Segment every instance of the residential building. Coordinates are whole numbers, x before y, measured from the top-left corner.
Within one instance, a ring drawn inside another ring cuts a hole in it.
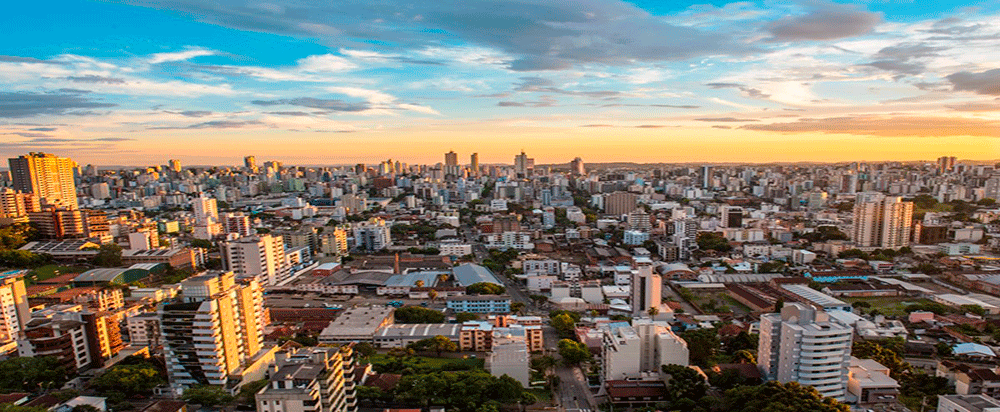
[[[377,331],[386,326],[393,324],[394,320],[394,308],[387,306],[359,306],[344,310],[320,333],[318,340],[324,344],[333,344],[365,341],[371,342]]]
[[[25,193],[30,193],[37,197],[43,205],[50,205],[71,210],[79,209],[73,170],[77,165],[70,159],[49,154],[32,152],[18,157],[9,159],[9,163],[13,189]]]
[[[277,285],[289,278],[292,274],[286,254],[283,238],[267,234],[261,234],[241,238],[221,243],[220,250],[225,269],[233,272],[241,278],[253,278],[259,281],[263,286],[272,286]]]
[[[859,359],[852,356],[850,361],[848,387],[848,393],[857,405],[894,404],[897,400],[900,386],[896,380],[890,377],[890,369],[871,359]]]
[[[356,387],[362,384],[366,375],[357,373],[355,369],[363,367],[358,364],[352,344],[336,347],[312,347],[302,348],[288,347],[276,353],[268,384],[255,395],[258,412],[352,412],[357,410]]]
[[[635,210],[637,206],[638,196],[637,194],[626,192],[615,192],[606,196],[604,200],[604,208],[606,214],[617,216],[619,217],[630,213]]]
[[[824,311],[799,303],[786,303],[779,314],[765,314],[761,316],[758,352],[758,364],[764,376],[769,380],[776,380],[783,383],[794,382],[814,387],[821,395],[831,397],[842,401],[846,399],[853,330],[850,326],[844,325],[833,319]]]
[[[662,277],[653,270],[652,261],[648,258],[635,258],[636,270],[632,273],[631,290],[631,301],[633,316],[641,316],[646,315],[648,310],[654,308],[659,311],[662,305]]]
[[[490,313],[509,313],[511,300],[509,296],[487,295],[481,295],[479,296],[460,296],[450,297],[446,299],[446,308],[455,312]]]
[[[179,392],[188,387],[203,384],[227,386],[234,376],[248,375],[266,361],[262,356],[272,352],[263,347],[263,331],[268,322],[263,305],[263,294],[259,283],[253,279],[244,279],[237,282],[235,273],[231,272],[206,273],[189,278],[181,283],[182,293],[181,298],[162,305],[158,309],[164,353],[169,381],[172,388]]]
[[[938,395],[938,403],[937,412],[995,412],[1000,409],[1000,400],[995,399],[984,395]]]
[[[880,193],[866,193],[858,196],[854,208],[854,217],[851,238],[859,247],[898,248],[909,245],[911,236],[913,206],[913,202],[904,202],[901,197],[885,196]]]
[[[493,332],[493,342],[492,347],[485,360],[485,367],[493,376],[500,377],[506,375],[516,380],[524,387],[530,387],[530,363],[531,355],[528,347],[524,328],[499,328]]]
[[[355,248],[361,250],[372,252],[382,250],[392,245],[392,240],[389,225],[388,227],[383,219],[373,218],[366,222],[354,223],[352,227]]]
[[[5,345],[14,342],[25,328],[25,324],[31,319],[31,313],[29,308],[23,276],[26,271],[12,270],[0,273],[0,345]]]
[[[465,351],[475,351],[479,352],[488,351],[494,346],[494,336],[513,333],[524,337],[529,352],[540,352],[545,350],[541,318],[532,316],[502,315],[490,316],[484,321],[467,321],[461,325],[459,341],[459,349]],[[512,332],[511,329],[518,329]]]

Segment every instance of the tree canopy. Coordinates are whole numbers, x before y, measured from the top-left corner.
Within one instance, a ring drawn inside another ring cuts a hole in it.
[[[726,391],[723,399],[724,410],[738,412],[850,412],[850,407],[831,398],[822,397],[813,387],[801,385],[795,382],[784,384],[774,381],[758,386],[742,386]]]
[[[561,339],[558,344],[558,351],[563,360],[567,364],[576,365],[591,358],[591,353],[585,344],[568,339]]]
[[[419,306],[408,306],[394,310],[395,323],[411,324],[414,323],[443,323],[445,320],[445,316],[441,311],[421,307]]]
[[[54,357],[19,357],[0,361],[0,390],[33,392],[42,389],[52,389],[59,388],[71,377],[62,366],[58,359]]]
[[[493,283],[485,282],[474,283],[466,287],[466,293],[472,295],[502,295],[506,291],[505,287]]]

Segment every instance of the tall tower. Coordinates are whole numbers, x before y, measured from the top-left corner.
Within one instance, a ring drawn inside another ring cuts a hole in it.
[[[584,163],[580,157],[575,157],[570,163],[571,173],[575,175],[580,176],[586,175],[585,167]]]
[[[851,235],[852,240],[860,247],[900,248],[910,244],[911,225],[913,209],[913,202],[902,202],[902,198],[893,196],[886,197],[880,193],[864,193],[857,197],[853,212],[854,218]]]
[[[763,376],[770,380],[776,380],[783,383],[796,382],[814,387],[821,395],[843,401],[846,394],[851,353],[853,328],[838,322],[825,312],[800,303],[787,303],[779,313],[761,315],[758,351],[758,364]]]
[[[26,323],[30,320],[31,313],[28,304],[24,281],[22,276],[24,272],[6,272],[3,278],[0,278],[0,344],[4,344],[17,340],[18,336],[25,328]]]
[[[479,158],[478,153],[472,153],[470,156],[470,168],[472,174],[478,176],[480,172]]]
[[[231,374],[237,371],[261,351],[263,344],[263,331],[267,321],[263,305],[263,295],[260,285],[254,280],[236,281],[233,272],[196,275],[182,282],[183,297],[176,301],[163,304],[158,311],[168,376],[171,385],[178,393],[189,387],[202,384],[226,386]]]
[[[24,193],[31,193],[40,199],[43,204],[49,204],[73,210],[78,209],[78,204],[73,170],[76,164],[70,159],[50,154],[33,152],[16,158],[10,158],[9,163],[14,188]]]
[[[244,237],[229,242],[225,242],[221,245],[220,250],[225,268],[234,272],[242,278],[255,278],[264,286],[274,286],[288,278],[291,274],[291,269],[288,264],[282,237],[265,234]]]
[[[258,172],[258,168],[255,157],[255,156],[250,155],[252,156],[246,156],[244,159],[244,164],[245,168],[254,173]]]
[[[181,172],[182,169],[180,160],[176,159],[171,159],[167,162],[169,163],[169,167],[173,172],[177,173]]]
[[[633,316],[644,316],[650,308],[660,309],[662,301],[662,296],[661,292],[662,284],[661,276],[653,271],[652,262],[649,258],[636,258],[635,263],[637,267],[637,271],[633,273],[632,277],[631,292],[632,296],[631,303],[633,311]]]
[[[458,159],[457,155],[458,154],[453,151],[449,151],[449,152],[445,154],[445,165],[451,167],[457,166],[458,164]]]
[[[713,170],[712,166],[706,165],[701,167],[700,172],[701,187],[705,189],[709,189],[713,187],[714,184],[713,179]]]

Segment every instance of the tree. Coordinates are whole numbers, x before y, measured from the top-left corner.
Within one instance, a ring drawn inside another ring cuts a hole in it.
[[[477,313],[467,312],[462,312],[455,314],[456,322],[463,323],[468,321],[477,320],[479,319],[479,315]]]
[[[647,309],[647,314],[651,317],[655,317],[659,313],[659,309],[655,307],[652,306]]]
[[[531,360],[531,367],[536,370],[543,371],[547,370],[555,365],[556,361],[552,356],[545,355]]]
[[[438,357],[440,357],[442,352],[453,352],[458,350],[457,344],[446,337],[442,335],[438,335],[433,338],[429,338],[430,342],[429,349],[434,350],[437,354]]]
[[[270,383],[267,379],[262,379],[245,384],[241,387],[239,393],[236,398],[237,402],[241,405],[255,405],[255,394],[265,387]]]
[[[92,386],[101,392],[118,391],[130,397],[137,396],[151,396],[155,387],[165,382],[162,378],[159,370],[149,363],[139,364],[119,364],[112,367],[91,381]]]
[[[0,407],[0,412],[48,412],[48,408],[42,407],[38,407],[22,406],[10,404],[2,404]]]
[[[506,291],[504,287],[493,283],[485,282],[480,282],[468,286],[466,289],[466,293],[472,295],[502,295]]]
[[[516,313],[520,313],[523,311],[525,304],[522,302],[512,302],[511,305],[511,311]]]
[[[590,359],[591,355],[590,351],[584,344],[568,339],[562,339],[559,342],[557,347],[560,355],[565,363],[571,365],[577,365],[584,361]]]
[[[745,364],[756,364],[756,357],[755,353],[749,350],[741,350],[734,353],[733,359],[735,362]]]
[[[410,323],[443,323],[445,319],[445,315],[441,312],[436,310],[415,306],[408,306],[395,310],[394,315],[396,323],[401,323],[405,324]]]
[[[43,389],[56,389],[60,387],[71,378],[56,357],[19,357],[0,361],[0,389],[7,391],[18,391],[33,392]]]
[[[721,252],[728,252],[733,249],[728,240],[720,233],[716,232],[702,232],[697,235],[697,243],[700,250],[715,250]]]
[[[428,291],[428,297],[432,302],[435,301],[438,295],[438,293],[436,290],[432,289]]]
[[[952,346],[944,342],[938,342],[935,346],[936,352],[938,356],[943,357],[947,357],[953,355],[953,350]]]
[[[234,397],[228,393],[225,389],[219,386],[207,385],[200,385],[189,388],[182,394],[181,399],[187,402],[209,407],[215,407],[225,405],[233,402]]]
[[[418,288],[420,288],[424,287],[425,283],[423,280],[418,280],[415,282],[415,286]]]
[[[895,342],[888,342],[884,345],[877,341],[865,340],[855,340],[852,346],[852,355],[858,358],[865,359],[871,359],[888,368],[892,377],[897,379],[910,370],[910,365],[901,359],[902,348],[893,348]]]
[[[667,398],[671,403],[676,402],[682,399],[688,399],[692,400],[701,399],[706,393],[708,389],[708,385],[704,378],[698,373],[692,369],[684,366],[676,365],[661,365],[662,372],[670,378],[667,381]]]
[[[928,401],[931,408],[935,408],[937,404],[937,395],[954,394],[954,385],[949,383],[947,378],[933,376],[922,373],[909,373],[904,375],[899,379],[900,389],[900,401],[911,409],[916,410],[920,409],[925,398]]]
[[[354,345],[353,350],[359,354],[363,357],[369,357],[375,354],[376,350],[371,343],[365,342],[359,342]]]
[[[91,259],[91,263],[96,266],[103,267],[117,267],[122,265],[122,247],[113,242],[101,245],[98,249],[98,253]]]
[[[792,412],[799,411],[822,412],[850,412],[850,407],[831,398],[822,397],[813,387],[801,385],[796,382],[783,384],[773,380],[763,385],[757,386],[742,386],[725,391],[723,402],[723,410],[737,412]]]
[[[704,367],[710,366],[714,363],[713,359],[720,347],[721,343],[717,331],[714,329],[702,328],[704,329],[695,329],[683,332],[680,337],[686,342],[689,349],[689,358],[693,364]]]
[[[561,337],[571,337],[574,333],[576,320],[567,313],[562,313],[550,318],[550,325],[555,328]]]

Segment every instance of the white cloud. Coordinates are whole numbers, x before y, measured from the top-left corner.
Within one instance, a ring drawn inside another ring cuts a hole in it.
[[[316,73],[320,73],[341,72],[350,70],[358,67],[357,65],[339,56],[328,54],[322,55],[312,55],[297,61],[298,69],[305,72]]]
[[[151,55],[148,59],[149,64],[158,64],[167,62],[184,61],[197,57],[214,55],[217,53],[209,49],[198,48],[190,48],[186,50],[177,52],[158,53]]]

